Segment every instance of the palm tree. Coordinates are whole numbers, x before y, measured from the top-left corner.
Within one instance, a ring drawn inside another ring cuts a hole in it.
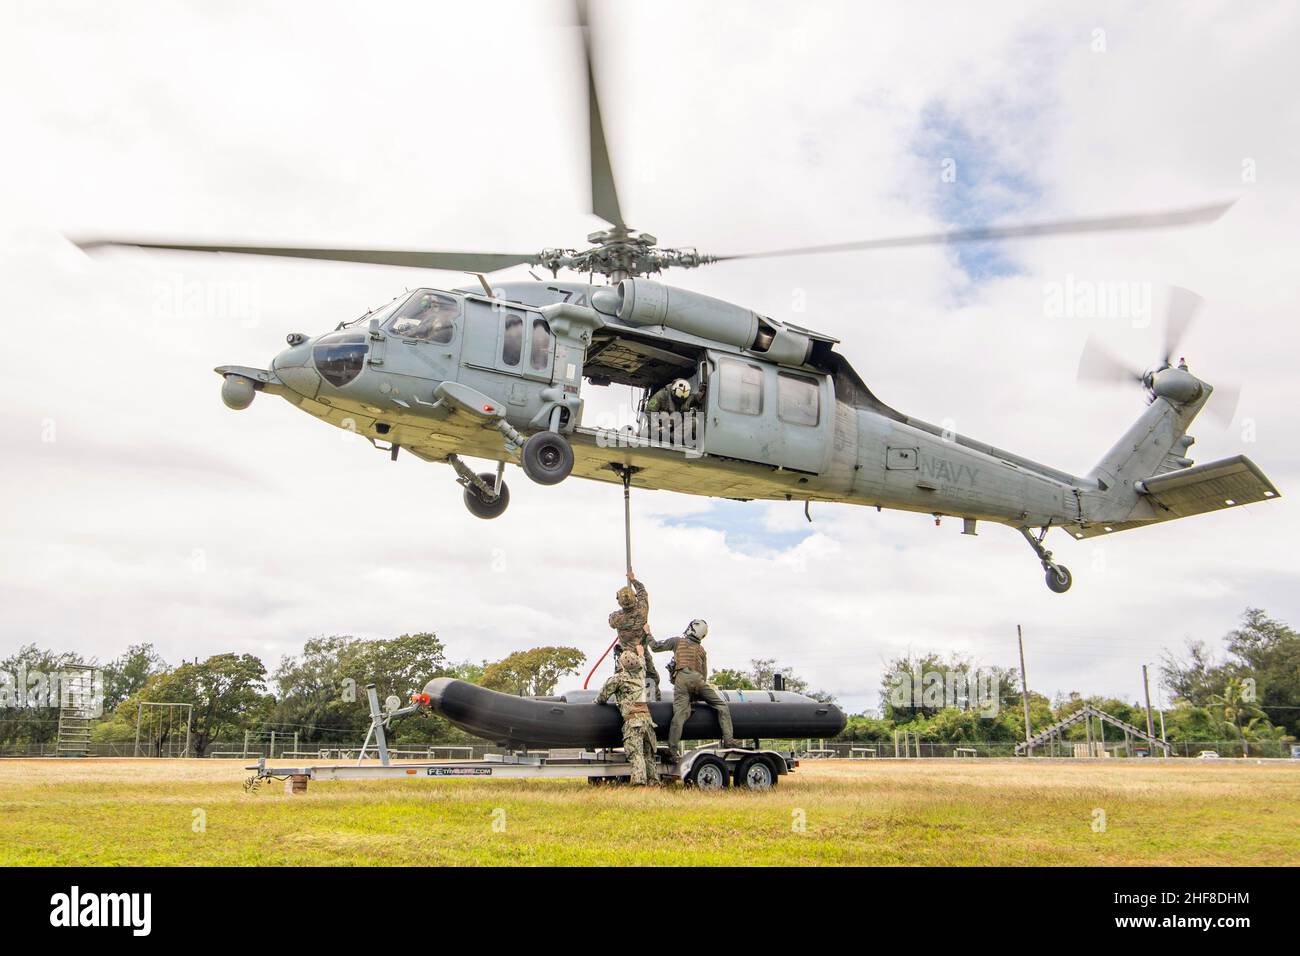
[[[1252,694],[1247,698],[1244,682],[1239,678],[1229,678],[1222,694],[1210,696],[1211,706],[1222,710],[1225,721],[1231,724],[1243,744],[1243,756],[1249,756],[1249,745],[1242,725],[1253,731],[1255,723],[1266,716],[1255,702]]]

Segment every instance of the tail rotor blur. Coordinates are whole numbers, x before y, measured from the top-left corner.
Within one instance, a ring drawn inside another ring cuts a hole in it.
[[[1077,381],[1088,384],[1125,385],[1135,382],[1144,388],[1149,403],[1159,395],[1166,397],[1194,394],[1181,379],[1200,382],[1192,377],[1179,353],[1181,344],[1204,306],[1204,298],[1184,288],[1170,287],[1165,313],[1162,358],[1154,365],[1144,370],[1115,355],[1090,336],[1081,354],[1077,372]],[[1206,405],[1207,413],[1224,427],[1230,425],[1235,415],[1241,387],[1232,383],[1213,387],[1214,391],[1221,393],[1218,400]]]

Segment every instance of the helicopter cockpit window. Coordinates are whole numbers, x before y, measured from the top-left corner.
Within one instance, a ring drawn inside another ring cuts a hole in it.
[[[523,320],[518,316],[511,314],[506,317],[504,325],[504,333],[502,351],[502,363],[507,366],[518,366],[521,360],[523,343]]]
[[[546,321],[542,319],[533,319],[530,348],[530,367],[536,371],[544,371],[549,365],[553,339],[551,331]]]
[[[347,385],[361,373],[368,348],[368,336],[363,332],[335,332],[318,339],[313,347],[313,360],[322,377],[330,384],[340,388]]]
[[[781,372],[778,376],[778,417],[785,422],[798,425],[815,426],[819,423],[819,386],[815,381]]]
[[[725,359],[718,362],[718,399],[720,407],[726,411],[749,415],[758,415],[762,413],[762,390],[763,374],[761,369],[747,363]]]
[[[395,336],[444,344],[451,341],[455,332],[454,322],[460,310],[460,304],[454,297],[439,293],[424,291],[417,291],[401,305],[387,325],[387,330]]]

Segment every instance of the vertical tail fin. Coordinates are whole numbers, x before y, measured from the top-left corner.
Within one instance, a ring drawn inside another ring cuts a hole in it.
[[[1121,520],[1131,513],[1139,498],[1135,485],[1143,479],[1188,467],[1193,463],[1186,454],[1195,439],[1185,433],[1214,390],[1208,384],[1201,382],[1200,393],[1191,401],[1179,404],[1157,395],[1147,409],[1089,473],[1088,477],[1097,480],[1101,489],[1100,500],[1094,502],[1096,514],[1088,516],[1093,520]]]

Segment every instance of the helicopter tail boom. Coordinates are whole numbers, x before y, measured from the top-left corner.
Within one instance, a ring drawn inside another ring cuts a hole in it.
[[[1077,538],[1087,538],[1156,523],[1275,498],[1280,494],[1259,468],[1243,455],[1195,466],[1187,455],[1194,439],[1185,432],[1209,398],[1214,388],[1182,371],[1182,375],[1197,385],[1193,399],[1179,404],[1177,396],[1165,397],[1158,381],[1150,406],[1089,474],[1100,490],[1081,495],[1082,520],[1066,527]]]

